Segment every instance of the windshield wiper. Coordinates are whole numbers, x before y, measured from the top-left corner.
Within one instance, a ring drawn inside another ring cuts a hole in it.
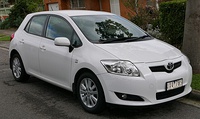
[[[148,35],[143,35],[143,36],[131,38],[130,39],[126,39],[125,42],[135,41],[143,39],[148,37],[152,37]]]
[[[125,42],[135,41],[146,38],[147,37],[152,37],[148,35],[143,35],[145,36],[137,37],[129,37],[115,38],[110,38],[106,40],[100,39],[99,42],[104,43],[118,42],[124,41]]]
[[[102,43],[106,43],[117,42],[124,41],[137,38],[138,37],[123,37],[121,38],[110,38],[106,40],[101,39],[98,41]]]

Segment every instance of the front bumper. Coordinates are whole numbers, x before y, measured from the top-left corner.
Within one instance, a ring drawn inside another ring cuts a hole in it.
[[[153,72],[152,73],[148,66],[163,64],[165,64],[169,61],[165,61],[153,63],[143,63],[135,64],[141,72],[142,76],[140,77],[131,77],[118,75],[110,74],[109,73],[97,75],[103,87],[106,101],[108,103],[120,105],[133,106],[139,106],[152,105],[161,103],[173,100],[184,96],[191,92],[191,87],[192,73],[192,69],[188,62],[186,61],[184,57],[181,57],[174,60],[173,61],[173,62],[182,61],[182,65],[171,73],[161,72]],[[179,79],[183,79],[183,86],[180,90],[178,89],[171,90],[171,94],[170,92],[166,92],[166,82],[172,81]],[[121,99],[116,95],[117,93],[124,94],[141,98],[143,100],[125,100]],[[164,98],[158,98],[159,95],[164,95]]]

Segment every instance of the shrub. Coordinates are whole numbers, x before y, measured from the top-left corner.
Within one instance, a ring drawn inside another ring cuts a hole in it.
[[[148,27],[148,24],[152,24],[153,25],[153,29],[154,28],[159,26],[159,14],[158,10],[152,7],[143,7],[145,8],[140,7],[139,9],[138,7],[138,13],[134,16],[131,18],[131,21],[142,28],[142,29],[146,30],[148,29],[147,25]]]
[[[9,17],[10,27],[18,27],[21,23],[27,14],[32,13],[30,12],[35,12],[37,7],[37,4],[30,2],[25,1],[27,0],[20,0],[20,2],[16,3],[12,9],[11,10],[11,14],[10,12]],[[31,9],[33,8],[32,5],[33,7],[34,5],[35,9]]]
[[[184,31],[185,14],[186,6],[186,0],[172,0],[174,1],[165,2],[161,3],[160,6],[160,29],[164,38],[165,38],[164,40],[175,46],[179,48],[181,48],[183,39]]]
[[[145,5],[139,0],[127,0],[123,1],[124,5],[129,9],[130,9],[129,13],[128,14],[130,17],[130,21],[131,21],[140,27],[144,30],[148,32],[150,34],[157,38],[160,38],[160,34],[161,35],[159,31],[159,11],[154,7],[150,5]]]
[[[19,2],[15,2],[17,3],[12,7],[9,15],[8,20],[6,20],[0,24],[0,28],[2,29],[6,29],[12,27],[16,28],[19,27],[19,26],[27,14],[38,11],[42,10],[40,9],[42,8],[38,7],[40,1],[43,1],[41,0],[36,0],[38,1],[30,0],[20,0]]]
[[[8,19],[10,18],[6,18],[5,21],[1,22],[0,25],[0,29],[8,29],[10,26],[9,20]]]

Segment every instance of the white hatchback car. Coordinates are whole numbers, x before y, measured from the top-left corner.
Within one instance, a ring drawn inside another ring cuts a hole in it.
[[[111,13],[92,11],[82,11],[71,10],[67,11],[51,11],[28,14],[18,29],[12,36],[9,50],[10,64],[14,78],[18,81],[26,81],[29,77],[31,75],[58,86],[74,92],[77,96],[83,108],[90,113],[97,113],[103,110],[106,103],[129,106],[140,106],[158,104],[176,99],[186,95],[191,92],[192,69],[186,56],[181,53],[178,49],[168,44],[154,38],[129,21],[121,17]]]

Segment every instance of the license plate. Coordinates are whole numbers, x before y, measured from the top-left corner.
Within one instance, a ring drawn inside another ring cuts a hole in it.
[[[183,79],[180,79],[172,81],[166,83],[166,89],[167,91],[175,89],[183,86]]]

